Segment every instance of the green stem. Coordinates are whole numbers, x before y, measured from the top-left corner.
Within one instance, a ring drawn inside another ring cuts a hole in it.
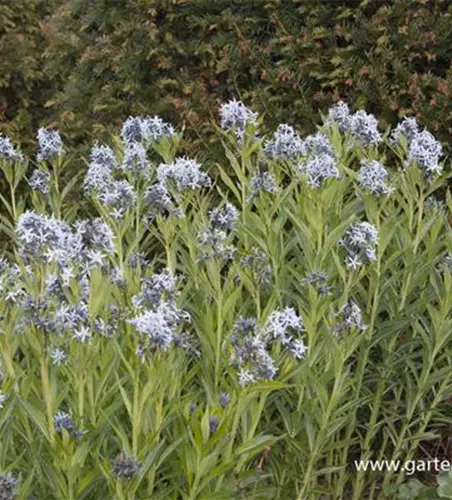
[[[49,435],[49,440],[53,443],[54,437],[53,412],[52,407],[52,401],[50,383],[48,369],[47,356],[41,353],[41,381],[42,385],[43,397],[46,408],[47,419],[48,423]]]
[[[375,396],[373,399],[372,411],[364,441],[360,458],[360,460],[368,460],[370,457],[371,447],[372,441],[375,435],[375,431],[378,418],[383,400],[386,382],[386,377],[381,377],[378,384]],[[353,489],[353,500],[360,500],[362,497],[362,493],[364,485],[364,479],[365,471],[359,470],[356,477]],[[388,359],[391,361],[397,338],[395,337],[391,342],[389,348],[389,354]]]
[[[363,346],[363,351],[359,357],[357,373],[357,385],[355,393],[356,397],[355,398],[356,403],[353,408],[351,417],[347,428],[345,442],[350,442],[352,435],[356,431],[357,413],[356,409],[359,405],[359,400],[362,388],[364,384],[364,378],[371,348],[371,339],[375,326],[380,290],[381,262],[381,255],[378,255],[378,259],[376,265],[376,282],[373,296],[371,316]],[[343,485],[345,481],[345,468],[340,472],[340,477],[338,481],[338,486]],[[345,447],[342,456],[342,464],[346,464],[348,453],[348,447]],[[357,498],[356,495],[352,498]]]
[[[221,355],[222,333],[222,295],[221,290],[217,292],[217,326],[216,339],[215,374],[215,388],[217,388],[219,383],[220,372],[221,364]]]
[[[57,217],[57,218],[61,219],[61,202],[60,198],[59,181],[59,160],[60,162],[59,158],[58,160],[53,166],[53,171],[55,194],[55,209]]]
[[[418,204],[418,214],[416,228],[416,232],[415,239],[413,243],[413,261],[414,261],[420,241],[420,233],[422,225],[422,221],[424,204],[424,198],[421,193]],[[406,305],[406,301],[408,297],[412,279],[413,275],[413,269],[410,269],[403,287],[401,300],[399,308],[400,313]],[[410,213],[410,221],[412,220],[415,215]],[[410,226],[412,225],[411,221]]]
[[[427,369],[425,370],[412,404],[405,418],[402,428],[398,434],[397,439],[391,458],[394,461],[398,459],[405,441],[405,436],[411,425],[412,418],[416,408],[424,394],[426,384],[435,360],[435,356],[432,356],[429,361]],[[387,486],[392,477],[392,471],[386,471],[384,479],[383,486]]]
[[[418,438],[413,440],[409,449],[406,456],[405,461],[411,460],[415,453],[417,449],[419,443],[422,439],[422,436],[425,431],[426,430],[432,416],[434,410],[441,400],[443,396],[445,390],[452,377],[452,372],[443,382],[433,400],[428,413],[424,417],[421,425],[419,429],[415,434]],[[400,484],[404,477],[404,471],[400,470],[396,483]]]
[[[302,486],[295,500],[306,500],[306,496],[307,492],[310,487],[315,465],[320,455],[322,447],[325,445],[325,435],[329,425],[329,421],[335,405],[336,404],[337,394],[340,394],[342,379],[342,373],[339,373],[335,380],[333,388],[325,414],[323,418],[322,426],[317,434],[315,441],[304,475]]]
[[[139,436],[141,416],[139,414],[139,384],[138,373],[136,373],[134,379],[133,397],[132,422],[132,451],[134,456],[137,456],[138,446],[138,438]]]
[[[11,203],[12,211],[13,221],[16,222],[17,218],[16,199],[15,198],[15,190],[13,186],[13,185],[10,186],[11,194]]]

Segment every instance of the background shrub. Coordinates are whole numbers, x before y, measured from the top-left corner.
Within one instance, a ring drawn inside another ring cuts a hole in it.
[[[39,124],[56,125],[70,142],[79,143],[90,137],[104,138],[128,114],[158,114],[173,122],[188,124],[185,149],[198,152],[201,143],[211,136],[209,124],[219,103],[235,96],[265,113],[269,128],[286,121],[304,132],[311,132],[319,114],[340,98],[378,114],[383,125],[394,124],[404,115],[414,115],[443,142],[451,133],[452,113],[449,103],[452,76],[449,53],[452,37],[450,29],[452,6],[447,0],[409,0],[374,2],[237,1],[151,0],[103,0],[92,2],[77,0],[24,0],[0,8],[2,54],[0,88],[3,124],[0,129],[30,145]]]

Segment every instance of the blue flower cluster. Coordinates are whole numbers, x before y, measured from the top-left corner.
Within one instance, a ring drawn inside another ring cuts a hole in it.
[[[114,172],[118,165],[114,152],[107,146],[100,146],[96,145],[91,149],[90,164],[84,182],[84,191],[112,209],[110,215],[117,219],[121,218],[126,210],[134,205],[136,200],[136,194],[133,188],[129,182],[125,180],[116,180],[114,176]]]
[[[278,186],[276,178],[274,174],[270,172],[258,172],[251,178],[249,188],[250,186],[250,194],[247,200],[252,200],[261,193],[266,193],[274,194],[278,191]]]
[[[272,358],[267,349],[267,344],[257,330],[257,321],[253,318],[240,317],[235,323],[229,340],[232,350],[229,360],[232,367],[239,371],[239,383],[243,386],[261,379],[273,379],[277,372],[277,368]]]
[[[16,489],[18,484],[18,480],[10,473],[6,474],[0,474],[0,500],[14,500],[17,496]]]
[[[231,131],[236,135],[237,139],[242,140],[245,131],[248,126],[256,126],[258,121],[258,115],[244,105],[242,101],[238,101],[234,99],[221,105],[219,110],[221,122],[221,127],[226,130]]]
[[[381,134],[378,130],[378,123],[376,119],[373,115],[369,114],[362,110],[355,113],[351,118],[350,130],[353,137],[361,141],[366,146],[379,144],[382,140]]]
[[[124,143],[123,158],[119,161],[111,148],[104,145],[95,145],[91,151],[89,167],[84,182],[85,191],[111,210],[109,215],[116,219],[121,219],[127,210],[136,205],[137,194],[129,181],[124,179],[116,180],[116,174],[121,172],[131,174],[138,179],[142,178],[149,180],[152,175],[152,165],[147,156],[147,148],[149,144],[158,142],[165,138],[172,138],[175,134],[174,128],[156,116],[154,117],[130,117],[124,122],[121,133]],[[167,179],[174,179],[178,188],[194,188],[196,182],[208,184],[210,179],[199,171],[199,166],[193,161],[186,158],[180,158],[170,165],[163,165],[158,168],[158,184],[146,188],[145,199],[149,204],[150,214],[147,218],[150,222],[157,214],[177,212],[167,188]]]
[[[328,137],[321,133],[309,136],[303,140],[295,131],[292,127],[286,124],[281,124],[274,134],[271,140],[265,141],[263,151],[268,158],[292,161],[298,160],[296,167],[297,171],[302,174],[307,175],[309,184],[313,187],[319,187],[326,179],[339,177],[339,171],[337,167],[334,151],[331,142]],[[266,190],[270,192],[276,191],[276,184],[271,178],[261,176],[253,178],[252,197],[258,191],[263,189],[263,182],[266,181]]]
[[[158,167],[157,174],[158,183],[168,188],[169,181],[173,181],[177,191],[194,190],[204,187],[211,187],[211,180],[208,175],[201,171],[201,165],[196,161],[186,157],[179,157],[172,163],[167,165],[163,164]]]
[[[362,188],[371,192],[375,195],[378,196],[391,193],[394,189],[387,184],[389,173],[378,161],[363,159],[361,162],[361,167],[358,174],[358,180]]]
[[[343,133],[347,132],[349,130],[351,122],[351,117],[350,110],[347,104],[342,101],[340,101],[330,108],[328,112],[328,116],[326,121],[327,125],[336,124],[339,130]]]
[[[267,157],[275,159],[292,160],[296,160],[297,158],[305,153],[305,144],[301,138],[292,127],[286,124],[280,124],[274,134],[272,140],[266,140],[264,144],[264,153]]]
[[[309,155],[309,157],[324,156],[329,156],[335,159],[335,154],[333,148],[333,146],[330,140],[325,134],[320,132],[309,136],[305,138],[304,144],[305,154]]]
[[[63,150],[63,143],[60,135],[58,131],[51,130],[41,127],[38,131],[37,135],[38,143],[39,149],[38,147],[37,161],[39,162],[48,160],[54,157],[62,154]]]
[[[29,186],[34,190],[39,191],[44,194],[48,194],[49,192],[50,177],[50,173],[44,170],[40,169],[35,169],[32,174],[28,181]]]
[[[394,144],[399,144],[399,146],[401,142],[400,140],[403,136],[409,145],[411,142],[419,132],[419,126],[415,118],[409,117],[401,121],[397,126],[391,133],[391,142]]]
[[[377,228],[368,222],[354,223],[346,233],[343,239],[339,240],[339,244],[345,248],[347,252],[346,261],[346,266],[354,270],[360,267],[366,262],[376,260],[376,249],[378,242],[378,237]]]
[[[294,338],[294,334],[298,335],[304,331],[304,325],[302,319],[293,308],[288,307],[282,310],[276,310],[271,313],[263,327],[259,327],[256,318],[240,317],[235,323],[226,345],[231,347],[229,360],[232,367],[237,370],[240,385],[244,386],[262,379],[272,380],[278,371],[277,365],[271,355],[271,346],[277,342],[299,360],[303,359],[307,350],[302,338]]]
[[[338,320],[334,326],[333,331],[334,335],[339,336],[343,335],[345,333],[355,330],[362,332],[368,327],[363,323],[361,310],[358,305],[351,301],[348,301],[336,315]]]
[[[144,278],[141,283],[141,292],[132,299],[135,310],[135,316],[127,321],[136,328],[140,338],[136,353],[143,361],[147,355],[153,353],[157,350],[166,351],[172,346],[179,346],[187,349],[195,353],[197,352],[194,348],[194,339],[187,333],[182,330],[183,324],[191,320],[190,315],[176,306],[176,299],[179,293],[177,286],[178,280],[167,271],[154,274],[150,279]]]
[[[147,116],[145,117],[129,117],[123,124],[121,134],[123,141],[129,145],[132,143],[138,143],[143,142],[147,143],[152,142],[158,142],[165,138],[170,138],[175,135],[175,130],[173,126],[163,121],[160,117],[156,116],[153,117]]]
[[[311,187],[316,188],[320,187],[324,181],[333,178],[339,178],[340,174],[336,164],[336,160],[331,156],[327,154],[321,154],[310,159],[304,164],[299,164],[296,169],[302,174],[306,175],[308,179],[308,183]]]
[[[243,269],[250,274],[251,279],[254,284],[258,286],[270,284],[273,276],[273,270],[269,258],[265,252],[257,248],[253,247],[246,256],[243,257],[240,262]]]
[[[77,438],[83,436],[84,432],[78,430],[70,414],[66,412],[59,412],[54,416],[53,420],[55,433],[60,434],[64,431],[63,430],[67,431],[72,437]]]
[[[130,481],[134,477],[138,474],[141,466],[141,463],[138,462],[135,457],[127,455],[123,450],[113,462],[113,474],[119,479],[125,479]]]
[[[336,124],[341,132],[348,132],[355,138],[365,146],[377,145],[382,141],[382,137],[378,129],[378,123],[376,119],[373,115],[369,114],[362,110],[358,111],[354,114],[350,114],[350,110],[344,102],[340,101],[329,110],[328,117],[326,123],[329,124]]]
[[[56,262],[60,267],[79,265],[85,271],[96,265],[104,266],[106,257],[114,251],[114,237],[111,229],[101,218],[75,222],[74,230],[65,222],[52,217],[37,214],[32,211],[27,211],[19,217],[16,230],[19,244],[19,253],[26,259],[30,257],[42,259],[48,263]]]
[[[235,206],[227,202],[224,206],[212,209],[209,214],[209,225],[200,231],[198,235],[198,243],[202,251],[202,255],[199,261],[204,261],[216,258],[226,261],[233,259],[235,248],[230,242],[231,238],[231,234],[234,229],[239,218],[239,213]]]
[[[235,225],[239,218],[239,213],[236,207],[229,203],[226,203],[223,207],[219,208],[215,208],[210,211],[209,216],[210,221],[212,226],[221,230],[226,231],[230,231],[234,229]]]
[[[312,271],[305,276],[301,281],[301,285],[305,286],[308,285],[314,288],[319,295],[324,296],[329,296],[332,292],[332,286],[328,284],[328,278],[327,274],[321,271]]]
[[[432,178],[434,175],[441,174],[442,170],[442,166],[438,163],[443,154],[441,145],[430,132],[424,130],[418,134],[410,141],[408,153],[409,165],[416,163],[424,170],[425,174],[428,178]]]
[[[312,187],[320,187],[323,182],[330,178],[338,178],[340,174],[337,165],[335,156],[331,142],[324,134],[320,133],[308,136],[304,141],[294,134],[293,129],[289,128],[293,131],[287,135],[288,139],[279,150],[274,151],[273,156],[277,158],[292,159],[298,159],[299,161],[295,167],[300,174],[308,176],[308,184]],[[289,139],[291,137],[295,143],[291,143]],[[269,143],[267,149],[274,144]]]
[[[442,146],[434,137],[431,133],[426,130],[420,131],[415,118],[406,118],[399,123],[392,133],[391,137],[393,144],[400,144],[401,137],[405,139],[408,149],[408,166],[415,164],[419,165],[428,179],[432,179],[434,175],[442,173],[442,168],[439,162],[443,154]]]
[[[149,211],[148,221],[151,222],[157,216],[162,216],[166,217],[172,215],[178,218],[182,218],[183,215],[180,209],[175,204],[167,188],[163,184],[157,183],[148,187],[144,194],[144,198],[148,205]]]
[[[124,154],[122,163],[121,167],[124,171],[128,171],[138,175],[141,174],[148,176],[149,175],[150,163],[147,157],[147,153],[145,148],[142,143],[134,142],[130,142],[125,144]]]
[[[0,135],[0,159],[4,159],[12,161],[23,161],[24,158],[22,154],[14,148],[10,138],[1,134]]]
[[[274,340],[279,340],[283,346],[287,348],[295,357],[296,359],[301,360],[305,355],[307,349],[302,339],[292,337],[293,333],[297,333],[304,332],[305,330],[302,318],[297,314],[293,308],[287,307],[285,309],[273,311],[269,316],[264,327],[265,337]]]
[[[102,219],[76,221],[72,227],[60,220],[31,212],[26,212],[19,217],[16,229],[19,253],[27,265],[22,269],[12,266],[4,265],[0,271],[0,287],[5,283],[11,283],[14,276],[14,286],[10,288],[5,300],[18,304],[23,312],[19,325],[20,330],[30,326],[49,334],[56,334],[48,344],[51,358],[55,365],[62,365],[68,357],[64,346],[73,339],[81,343],[91,343],[94,334],[110,336],[116,332],[119,319],[119,310],[113,304],[94,317],[89,313],[90,276],[94,267],[110,274],[115,270],[111,268],[110,259],[115,250],[113,233],[110,228]],[[36,266],[46,265],[48,271],[45,277],[43,293],[34,297],[26,292],[27,277],[36,272]]]

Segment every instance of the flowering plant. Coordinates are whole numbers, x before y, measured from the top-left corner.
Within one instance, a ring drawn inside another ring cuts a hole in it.
[[[405,119],[393,132],[381,130],[375,117],[361,110],[352,115],[344,102],[332,108],[318,132],[303,139],[291,125],[281,124],[273,135],[263,135],[263,121],[240,100],[221,105],[220,116],[224,158],[208,167],[199,159],[177,155],[178,132],[158,117],[129,117],[110,145],[94,144],[83,176],[69,176],[70,155],[57,131],[39,129],[36,161],[25,158],[8,138],[0,138],[0,165],[11,190],[0,196],[5,209],[0,222],[9,244],[0,267],[0,498],[109,498],[265,498],[341,498],[345,490],[351,499],[372,498],[377,488],[403,479],[403,472],[353,471],[349,457],[369,458],[376,449],[382,458],[409,460],[417,452],[419,443],[445,428],[450,419],[447,402],[452,386],[449,364],[452,353],[451,197],[445,180],[450,176],[437,141],[412,119]],[[31,188],[17,199],[17,188],[21,183]],[[85,199],[74,204],[81,189]]]

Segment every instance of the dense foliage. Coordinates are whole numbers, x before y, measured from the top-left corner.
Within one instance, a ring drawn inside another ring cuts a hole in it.
[[[306,134],[312,132],[320,110],[325,112],[330,105],[341,98],[377,113],[384,125],[394,124],[405,115],[415,116],[446,145],[452,131],[452,115],[450,101],[452,78],[450,60],[452,4],[446,0],[425,0],[316,2],[295,0],[271,1],[215,0],[99,0],[95,2],[76,0],[17,0],[0,6],[1,48],[0,102],[4,121],[0,130],[30,145],[38,124],[57,126],[69,142],[79,142],[94,136],[102,140],[129,114],[158,114],[175,123],[187,123],[187,151],[200,151],[200,146],[211,134],[210,124],[219,103],[234,97],[240,98],[265,114],[268,127],[275,126],[282,121],[295,125]]]
[[[363,111],[352,113],[342,101],[329,111],[319,132],[304,138],[284,123],[270,136],[262,136],[263,118],[236,100],[220,108],[223,155],[209,170],[194,159],[177,154],[182,134],[157,117],[130,117],[124,122],[121,132],[106,145],[93,145],[84,179],[74,173],[68,150],[57,131],[39,128],[36,160],[27,158],[7,137],[0,138],[1,173],[10,189],[1,198],[7,214],[0,224],[12,247],[0,264],[0,498],[90,499],[107,498],[128,499],[320,499],[405,498],[406,492],[432,490],[412,481],[402,486],[406,471],[357,470],[355,460],[377,459],[408,460],[419,457],[428,442],[441,436],[451,426],[452,284],[451,195],[446,183],[451,174],[439,142],[413,119],[403,120],[391,133],[384,133],[375,117]],[[440,494],[451,490],[452,477],[441,476]],[[83,203],[74,203],[70,195],[81,188],[87,194]]]

